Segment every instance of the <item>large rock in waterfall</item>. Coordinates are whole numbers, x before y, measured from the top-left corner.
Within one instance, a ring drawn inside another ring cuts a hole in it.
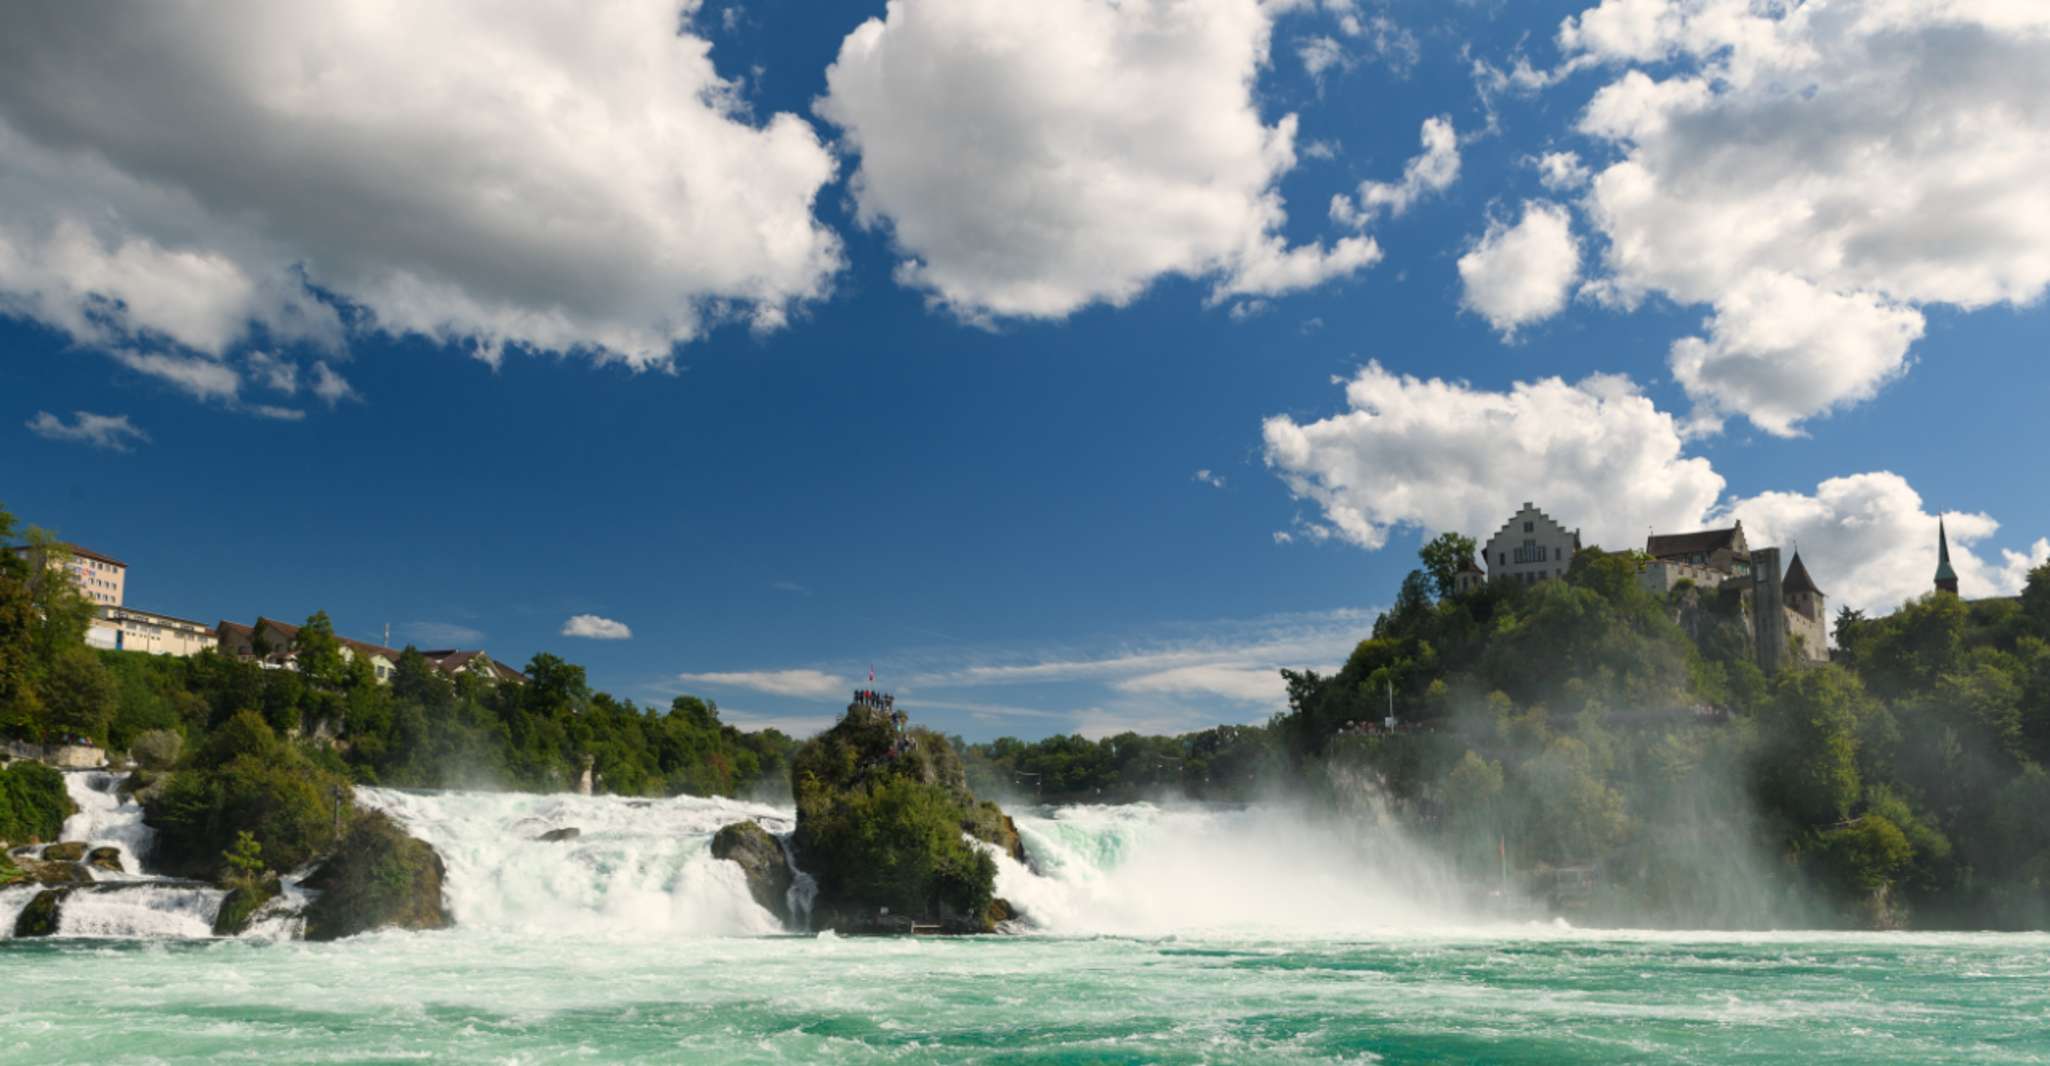
[[[275,874],[233,886],[223,899],[217,912],[212,931],[215,936],[236,937],[246,931],[255,914],[281,893],[280,883]]]
[[[392,819],[380,812],[369,812],[357,818],[335,851],[303,884],[322,893],[307,910],[306,939],[319,941],[334,940],[381,928],[421,930],[444,929],[453,924],[443,900],[444,865],[438,854],[424,842],[407,835]]]
[[[48,845],[43,849],[42,857],[45,861],[74,863],[83,861],[89,849],[87,844],[82,842],[63,842]]]
[[[47,889],[37,894],[17,916],[13,932],[15,938],[49,937],[55,934],[59,926],[61,905],[71,889]]]
[[[922,728],[907,728],[903,714],[857,701],[833,728],[803,745],[792,764],[798,821],[793,841],[800,866],[818,881],[812,925],[844,932],[898,932],[920,927],[963,933],[995,931],[994,858],[965,839],[970,834],[1017,856],[1015,829],[996,805],[979,802],[968,787],[961,760],[946,737]]]
[[[723,826],[713,837],[710,851],[715,858],[732,861],[741,867],[753,899],[787,926],[791,920],[787,899],[794,878],[779,840],[752,820]]]

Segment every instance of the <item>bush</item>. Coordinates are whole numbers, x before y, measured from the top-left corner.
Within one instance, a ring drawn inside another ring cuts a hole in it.
[[[0,770],[0,841],[22,843],[55,841],[61,833],[63,822],[75,809],[70,799],[61,773],[40,763],[17,761]]]
[[[330,849],[353,815],[353,797],[347,780],[314,765],[300,751],[279,741],[265,722],[252,712],[243,712],[219,729],[159,791],[145,800],[145,821],[158,831],[153,863],[165,873],[212,880],[222,875],[222,855],[235,847],[243,832],[251,835],[270,866],[291,871]]]
[[[135,739],[130,748],[130,757],[139,765],[148,770],[167,770],[175,766],[183,750],[183,735],[168,729],[154,729],[142,733]]]

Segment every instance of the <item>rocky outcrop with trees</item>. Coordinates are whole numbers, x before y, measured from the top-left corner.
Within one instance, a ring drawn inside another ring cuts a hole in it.
[[[853,932],[902,931],[912,923],[934,925],[951,932],[991,932],[1011,909],[994,905],[995,860],[967,839],[966,833],[1009,851],[1015,842],[1015,829],[996,806],[979,801],[968,786],[960,757],[947,738],[920,728],[905,728],[901,720],[869,705],[854,704],[833,728],[803,745],[792,764],[798,823],[793,840],[800,865],[818,881],[813,926]]]

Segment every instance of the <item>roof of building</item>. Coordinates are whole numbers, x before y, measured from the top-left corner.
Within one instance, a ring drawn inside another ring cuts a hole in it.
[[[1712,553],[1726,548],[1735,551],[1742,529],[1740,522],[1731,528],[1697,531],[1685,533],[1648,536],[1645,551],[1653,557],[1662,559]]]
[[[102,617],[117,613],[142,616],[146,618],[172,622],[194,627],[207,628],[204,623],[198,621],[123,605],[125,606],[103,606],[100,610]]]
[[[1468,572],[1475,573],[1483,573],[1482,569],[1476,562],[1470,553],[1463,555],[1458,571],[1464,573]]]
[[[1786,593],[1804,592],[1822,596],[1821,590],[1814,583],[1797,550],[1794,554],[1782,582],[1782,590]]]
[[[66,542],[56,542],[50,546],[60,548],[73,555],[96,560],[117,567],[126,568],[127,564],[110,556]],[[28,553],[36,550],[36,545],[16,545],[12,550],[23,553]]]
[[[441,670],[451,675],[465,670],[474,671],[482,670],[499,679],[515,680],[523,683],[528,679],[521,672],[479,650],[436,649],[420,653]]]
[[[1949,581],[1954,583],[1958,577],[1951,564],[1947,541],[1947,535],[1943,519],[1939,516],[1939,563],[1934,579],[1939,582]]]
[[[381,656],[395,663],[402,652],[385,646],[357,640],[337,635],[338,642],[356,653]],[[288,642],[294,638],[300,627],[292,624],[260,616],[254,627],[250,627],[253,635],[255,629],[267,627],[275,630]],[[231,622],[222,625],[233,625]]]
[[[1491,544],[1497,539],[1510,534],[1512,528],[1520,516],[1527,512],[1533,513],[1538,518],[1550,523],[1563,532],[1570,533],[1574,540],[1576,552],[1580,545],[1580,530],[1576,529],[1569,530],[1560,522],[1541,509],[1536,507],[1532,502],[1527,501],[1484,543]]]

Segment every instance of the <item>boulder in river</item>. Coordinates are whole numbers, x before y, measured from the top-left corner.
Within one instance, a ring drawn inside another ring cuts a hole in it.
[[[94,868],[118,873],[125,872],[119,849],[111,846],[103,846],[92,849],[86,856],[86,864]]]
[[[381,928],[424,930],[447,928],[454,923],[443,902],[445,867],[439,855],[426,843],[408,835],[391,818],[378,811],[358,818],[335,851],[304,884],[322,893],[307,910],[306,939],[318,941],[334,940]]]
[[[755,901],[787,925],[789,921],[788,892],[794,879],[779,841],[756,822],[751,820],[723,826],[713,837],[711,852],[715,858],[733,861],[742,868],[751,894]]]
[[[55,934],[59,925],[61,907],[64,899],[69,895],[71,889],[48,889],[36,895],[17,916],[13,933],[16,938],[48,937]]]
[[[238,936],[246,930],[253,915],[281,892],[276,876],[272,876],[237,885],[224,897],[217,913],[212,931],[215,936],[229,937]]]
[[[49,845],[43,849],[42,859],[48,862],[79,862],[85,860],[89,845],[83,842],[63,842]]]
[[[538,842],[565,842],[574,840],[580,837],[582,829],[575,827],[566,827],[550,830],[542,833],[533,839]]]

